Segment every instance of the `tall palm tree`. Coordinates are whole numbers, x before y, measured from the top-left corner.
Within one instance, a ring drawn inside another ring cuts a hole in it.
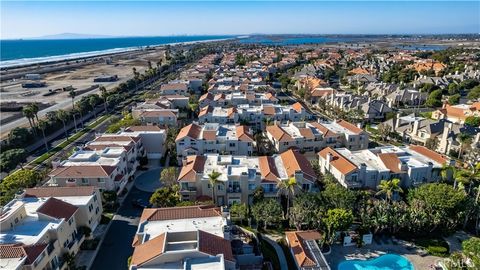
[[[66,122],[68,119],[68,113],[67,115],[66,111],[60,109],[56,112],[57,116],[58,119],[62,122],[65,135],[68,140],[68,134],[66,128]]]
[[[281,195],[285,195],[287,199],[287,206],[286,217],[284,218],[289,218],[289,213],[290,203],[291,197],[293,197],[298,189],[299,189],[299,185],[295,178],[293,177],[292,177],[287,180],[283,180],[279,182],[278,182],[277,186],[278,194]]]
[[[97,103],[97,99],[96,95],[92,95],[92,97],[91,95],[88,101],[89,104],[92,108],[92,110],[94,114],[94,118],[96,119],[97,117],[95,108],[96,108]]]
[[[72,113],[74,122],[75,130],[76,132],[77,128],[76,118],[75,105],[74,100],[76,96],[76,93],[72,88],[69,92],[69,96],[71,97],[72,101]]]
[[[99,91],[100,89],[101,95],[102,99],[103,97],[104,103],[104,109],[106,114],[107,112],[107,90],[104,86],[100,86]]]
[[[394,178],[390,180],[382,180],[379,185],[378,187],[379,191],[375,195],[380,195],[385,194],[387,201],[390,202],[394,193],[396,192],[403,193],[403,189],[400,186],[400,179],[396,178]]]
[[[38,122],[38,126],[39,128],[42,132],[43,140],[45,145],[46,151],[50,150],[48,148],[47,140],[46,142],[45,130],[48,124],[45,120],[39,120]]]
[[[35,117],[33,112],[29,105],[27,106],[22,109],[22,112],[25,117],[26,117],[29,122],[31,128],[35,133],[34,124],[34,117]]]
[[[39,109],[38,105],[35,101],[34,103],[32,103],[29,105],[32,111],[35,116],[37,123],[39,120],[38,115]]]
[[[221,175],[221,173],[214,170],[208,175],[209,178],[209,182],[211,186],[212,190],[212,196],[213,202],[216,206],[215,191],[215,186],[220,182],[219,178]]]

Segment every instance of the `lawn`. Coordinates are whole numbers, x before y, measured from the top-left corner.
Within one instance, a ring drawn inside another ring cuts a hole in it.
[[[273,246],[263,239],[261,239],[260,242],[260,248],[262,253],[265,260],[266,261],[270,261],[272,265],[274,270],[280,270],[280,263],[276,252]]]

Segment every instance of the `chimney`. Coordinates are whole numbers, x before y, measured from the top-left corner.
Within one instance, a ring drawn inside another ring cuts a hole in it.
[[[413,129],[412,133],[415,135],[416,135],[418,131],[419,123],[420,121],[416,118],[414,122]]]
[[[395,129],[400,127],[401,123],[401,118],[400,120],[401,115],[402,114],[398,113],[397,112],[394,126]]]
[[[327,152],[326,161],[326,170],[328,171],[330,168],[330,163],[333,159],[333,155],[329,152],[328,154]]]

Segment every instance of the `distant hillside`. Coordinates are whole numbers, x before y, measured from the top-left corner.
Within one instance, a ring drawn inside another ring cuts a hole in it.
[[[47,35],[38,37],[30,38],[28,39],[84,39],[103,38],[110,38],[114,36],[102,35],[83,34],[73,33],[60,33],[62,34]]]

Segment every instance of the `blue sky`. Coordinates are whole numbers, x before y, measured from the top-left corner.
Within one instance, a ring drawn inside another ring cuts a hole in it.
[[[262,33],[276,34],[287,33],[337,34],[391,34],[414,33],[480,33],[480,1],[461,2],[457,1],[429,1],[425,2],[409,1],[396,2],[392,1],[339,1],[335,2],[323,1],[283,1],[279,2],[269,1],[214,1],[210,2],[200,1],[148,1],[144,2],[116,1],[96,2],[70,1],[30,2],[1,0],[1,39],[32,37],[62,33],[76,33],[121,36],[201,35],[206,34],[239,34]]]

